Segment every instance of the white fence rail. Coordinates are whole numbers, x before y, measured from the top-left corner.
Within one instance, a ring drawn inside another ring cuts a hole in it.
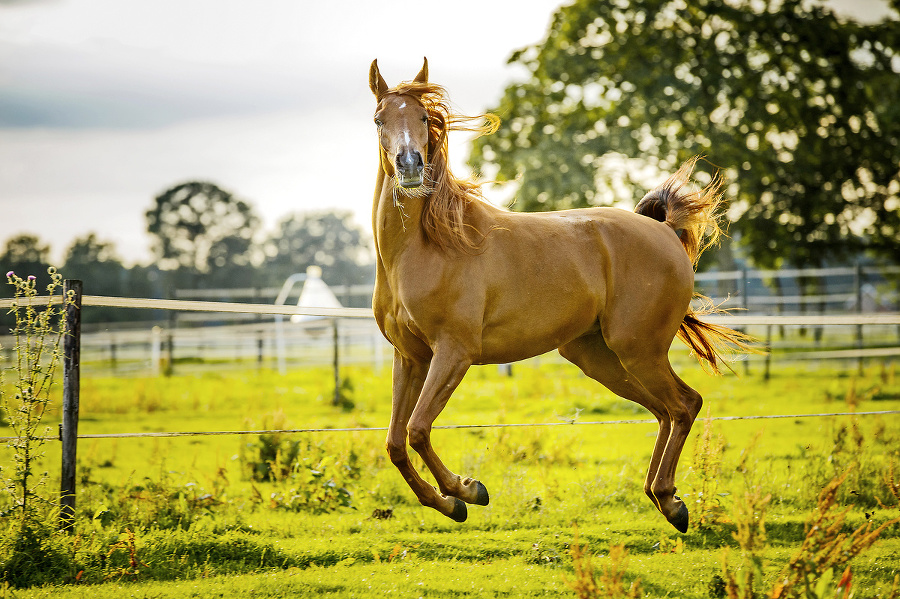
[[[304,308],[266,304],[111,297],[85,295],[82,306],[137,308],[169,311],[177,315],[170,327],[154,326],[136,330],[109,329],[82,333],[82,368],[86,373],[155,374],[172,371],[173,366],[180,372],[241,364],[273,369],[279,363],[293,367],[332,364],[336,341],[342,364],[367,363],[379,368],[389,362],[392,350],[375,325],[370,308]],[[774,357],[741,356],[746,361],[825,360],[854,361],[861,366],[863,360],[893,360],[900,356],[900,313],[856,313],[805,315],[756,315],[740,312],[730,315],[712,315],[705,318],[709,322],[742,329],[765,342],[772,350]],[[201,327],[184,317],[196,313],[227,319]],[[304,315],[318,318],[301,323],[277,322],[271,317]],[[234,324],[222,315],[246,315],[259,320]],[[677,341],[673,346],[673,359],[679,359],[687,350]],[[0,337],[0,345],[11,351],[11,340]],[[12,300],[0,300],[0,309],[9,308]]]

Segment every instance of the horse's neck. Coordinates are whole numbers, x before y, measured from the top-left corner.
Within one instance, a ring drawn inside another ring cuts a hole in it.
[[[421,215],[426,199],[405,197],[401,192],[394,193],[394,184],[379,167],[373,210],[373,229],[378,259],[388,267],[399,254],[413,244],[421,243]]]

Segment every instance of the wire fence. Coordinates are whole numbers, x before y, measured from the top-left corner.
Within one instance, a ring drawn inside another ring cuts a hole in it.
[[[219,431],[167,431],[126,433],[78,434],[77,439],[114,439],[191,437],[214,436],[231,436],[322,433],[385,432],[389,427],[350,427],[346,428],[303,428]],[[545,427],[657,424],[656,419],[626,419],[595,421],[581,421],[573,419],[557,422],[435,425],[431,429],[440,430],[490,429]],[[816,418],[900,415],[900,410],[885,410],[879,411],[830,412],[797,414],[753,415],[707,417],[698,420],[723,421],[746,421],[755,420]],[[31,437],[36,440],[51,441],[60,440],[59,436],[45,436]],[[13,441],[18,437],[0,437],[0,441]]]

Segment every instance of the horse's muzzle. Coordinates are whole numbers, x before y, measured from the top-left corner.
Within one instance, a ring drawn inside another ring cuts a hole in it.
[[[397,155],[396,159],[397,175],[400,186],[406,188],[413,188],[421,186],[423,182],[424,162],[420,152],[413,150],[405,150]]]

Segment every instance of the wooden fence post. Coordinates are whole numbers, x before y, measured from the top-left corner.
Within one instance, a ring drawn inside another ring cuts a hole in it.
[[[257,329],[257,369],[260,370],[262,369],[264,361],[264,333],[263,329]]]
[[[60,527],[64,530],[71,530],[74,526],[76,482],[76,461],[80,392],[80,346],[82,295],[82,280],[65,280],[63,287],[64,298],[68,298],[71,292],[72,298],[66,300],[65,309],[66,332],[63,341],[63,404],[62,423],[60,431],[62,450],[62,461],[60,491]]]
[[[174,343],[172,330],[170,329],[167,334],[166,343],[166,347],[167,359],[163,373],[165,377],[172,377],[174,370]]]
[[[739,292],[741,297],[742,308],[745,313],[749,311],[749,296],[748,269],[745,267],[741,269],[740,288]],[[744,366],[745,374],[750,375],[749,360],[743,360]],[[740,327],[737,331],[744,333],[745,329]]]
[[[338,318],[332,319],[333,335],[333,363],[334,385],[334,394],[332,403],[335,407],[341,404],[340,362],[339,332],[338,325]]]
[[[160,326],[153,326],[151,330],[150,349],[150,365],[152,376],[159,376],[161,372],[161,358],[162,336],[162,330]]]
[[[858,260],[855,269],[856,313],[861,315],[864,311],[863,306],[863,280],[864,276],[862,264]],[[863,334],[863,327],[860,323],[856,328],[856,344],[858,350],[862,350],[864,345]],[[864,376],[864,362],[862,356],[858,356],[857,361],[858,375]]]

